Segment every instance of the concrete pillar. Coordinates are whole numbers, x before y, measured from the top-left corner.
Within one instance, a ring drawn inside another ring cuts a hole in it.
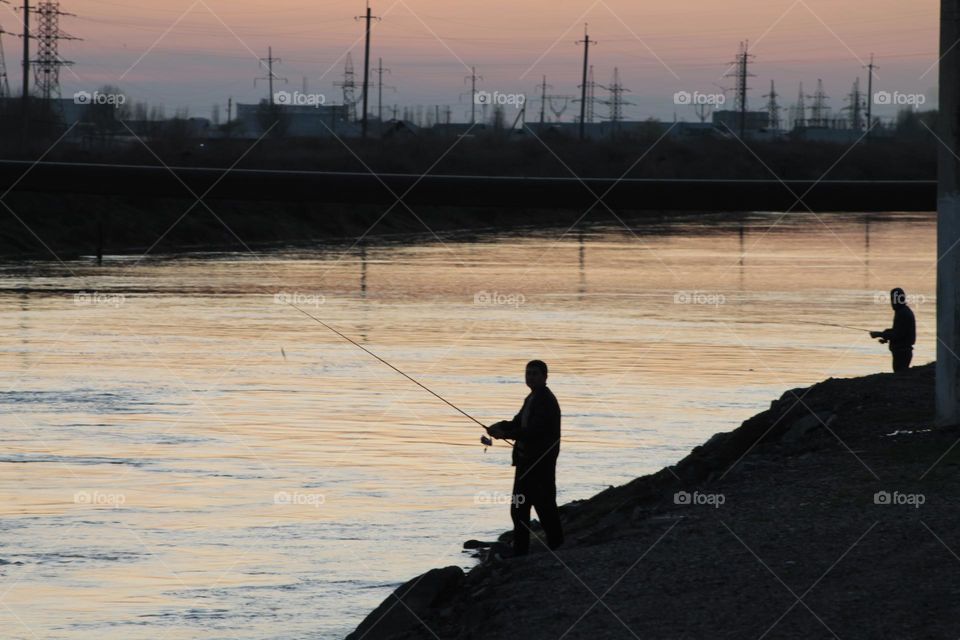
[[[956,44],[960,36],[960,0],[941,0],[941,15],[939,85],[939,104],[938,135],[941,139],[938,175],[937,308],[936,423],[942,426],[960,423],[960,389],[958,375],[960,368],[960,291],[960,190],[960,162],[955,155],[960,149],[960,48]]]

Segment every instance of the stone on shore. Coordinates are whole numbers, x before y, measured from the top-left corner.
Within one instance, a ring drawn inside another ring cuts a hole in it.
[[[388,640],[401,637],[421,624],[421,620],[433,609],[440,608],[447,599],[458,590],[464,577],[464,571],[458,566],[450,566],[443,568],[433,569],[405,583],[399,587],[371,613],[362,622],[353,633],[347,636],[347,640]]]

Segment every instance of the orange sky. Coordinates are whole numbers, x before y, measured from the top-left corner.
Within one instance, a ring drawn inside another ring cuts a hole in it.
[[[372,9],[384,19],[375,26],[373,51],[392,72],[384,81],[397,89],[385,92],[385,104],[452,105],[455,119],[462,119],[470,108],[465,77],[471,64],[483,78],[481,90],[526,93],[532,98],[543,73],[556,94],[576,94],[582,49],[575,44],[589,20],[591,37],[600,43],[591,50],[597,83],[608,84],[616,65],[629,92],[626,116],[695,119],[691,108],[674,106],[673,94],[678,91],[719,91],[714,83],[732,87],[732,79],[722,77],[741,40],[749,39],[755,55],[750,106],[761,108],[771,79],[776,79],[784,106],[794,102],[800,80],[809,91],[821,77],[837,111],[856,76],[867,77],[861,66],[873,51],[880,65],[875,89],[927,94],[929,105],[935,100],[938,2],[934,0],[729,0],[689,0],[671,3],[628,0],[487,0],[483,2],[424,0],[377,0]],[[344,54],[351,49],[359,78],[363,54],[361,25],[352,18],[365,10],[362,2],[283,0],[178,0],[160,3],[153,0],[62,0],[62,9],[78,16],[62,18],[61,28],[84,40],[61,43],[61,55],[77,64],[62,74],[63,95],[109,83],[118,85],[133,99],[190,108],[191,114],[208,116],[214,103],[255,102],[266,95],[266,84],[253,85],[260,72],[256,58],[265,55],[269,45],[282,60],[275,72],[291,81],[277,88],[300,89],[306,76],[310,90],[324,94],[334,103],[342,96],[333,83],[342,79]],[[9,36],[4,40],[12,84],[19,86],[19,41]],[[2,4],[0,25],[15,31],[19,16]],[[564,115],[567,120],[576,109],[571,105]]]

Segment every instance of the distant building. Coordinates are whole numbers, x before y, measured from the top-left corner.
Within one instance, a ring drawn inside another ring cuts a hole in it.
[[[655,121],[645,121],[621,121],[613,122],[609,121],[585,123],[583,128],[584,138],[594,140],[609,139],[624,135],[635,135],[647,133],[652,131],[663,132],[670,125]],[[576,122],[562,122],[544,123],[532,122],[527,123],[527,127],[539,136],[554,135],[561,135],[565,137],[580,137],[580,124]]]
[[[60,118],[68,127],[82,122],[94,120],[90,117],[92,108],[112,115],[114,107],[110,105],[93,105],[77,103],[71,98],[65,99],[51,99],[50,107],[55,117]],[[0,105],[4,113],[19,112],[21,105],[21,97],[0,98]],[[41,104],[41,99],[35,98],[31,100],[31,105]]]
[[[714,111],[712,115],[714,127],[725,133],[733,132],[739,134],[741,126],[741,115],[740,111],[725,110],[720,111]],[[744,115],[744,132],[766,131],[770,127],[769,114],[767,111],[747,111]]]
[[[62,115],[63,121],[69,126],[89,119],[88,116],[92,107],[87,104],[78,104],[72,99],[62,99],[53,101],[53,108]],[[114,108],[107,106],[110,111],[114,111]],[[101,105],[94,108],[103,108]]]
[[[669,124],[665,124],[665,132],[668,131],[672,137],[679,138],[720,137],[726,132],[720,132],[713,123],[703,122],[681,122],[672,123],[672,128]]]
[[[360,135],[360,124],[349,120],[349,107],[342,105],[285,105],[275,104],[272,108],[277,110],[282,119],[283,135],[287,137],[310,137],[319,138],[336,136],[351,137]],[[237,103],[236,108],[236,119],[239,123],[235,137],[260,137],[265,133],[263,110],[271,108],[266,102],[258,104],[247,104]]]
[[[864,137],[865,137],[865,130],[861,130],[849,128],[841,128],[821,126],[815,127],[796,127],[792,133],[793,139],[806,141],[851,144]]]

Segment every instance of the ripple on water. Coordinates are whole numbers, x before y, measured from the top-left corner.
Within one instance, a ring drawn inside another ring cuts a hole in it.
[[[61,456],[46,454],[26,454],[9,454],[0,456],[0,463],[22,464],[37,463],[48,463],[82,465],[126,465],[134,467],[142,467],[147,465],[146,461],[123,458],[118,458],[94,456]]]
[[[141,389],[122,389],[112,392],[107,392],[84,388],[71,390],[21,390],[0,392],[0,408],[10,411],[24,412],[28,408],[37,413],[68,414],[136,414],[148,412],[154,414],[167,414],[176,412],[175,406],[187,406],[186,402],[160,402],[158,398],[150,398],[148,393]]]

